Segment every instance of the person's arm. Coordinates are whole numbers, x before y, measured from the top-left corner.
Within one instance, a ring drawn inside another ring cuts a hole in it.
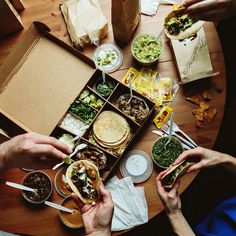
[[[236,0],[187,0],[183,2],[183,4],[186,8],[185,12],[196,18],[200,20],[211,21],[216,21],[216,22],[224,20],[236,15]]]
[[[157,189],[158,193],[165,208],[166,214],[173,229],[173,231],[176,235],[183,236],[193,236],[195,235],[185,218],[182,213],[181,209],[181,205],[180,196],[179,198],[178,190],[180,183],[179,181],[176,182],[172,189],[168,192],[166,191],[161,182],[162,177],[168,170],[162,172],[158,175],[156,179]]]
[[[78,196],[73,193],[72,198],[76,203],[80,209],[82,214],[82,217],[85,229],[86,235],[93,236],[110,236],[111,234],[111,224],[113,213],[114,207],[111,195],[104,187],[102,183],[100,186],[100,193],[101,197],[99,201],[97,201],[95,205],[90,204],[83,204],[81,200],[78,197]]]
[[[185,151],[180,155],[173,165],[179,164],[181,162],[185,160],[191,161],[191,159],[197,162],[195,164],[191,166],[187,169],[186,173],[190,173],[190,172],[205,168],[211,168],[217,166],[221,166],[231,173],[236,175],[236,159],[233,157],[227,154],[219,152],[204,148],[200,147],[197,147],[197,148]]]
[[[1,144],[0,145],[0,172],[10,168],[24,166],[28,168],[47,168],[55,164],[55,161],[63,160],[67,155],[67,154],[71,153],[71,149],[65,145],[61,143],[55,138],[34,133],[28,133],[19,135]]]

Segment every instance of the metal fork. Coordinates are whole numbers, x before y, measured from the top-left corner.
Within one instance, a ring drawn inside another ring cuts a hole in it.
[[[195,146],[198,146],[197,143],[192,140],[187,134],[183,132],[175,122],[173,122],[173,126],[172,127],[173,131],[181,133],[185,138],[186,139],[190,142]],[[169,125],[171,124],[169,123],[168,123]]]
[[[180,140],[185,143],[189,146],[193,148],[194,148],[197,146],[193,144],[187,140],[183,138],[174,131],[172,129],[172,135],[176,137]],[[161,129],[167,134],[169,134],[169,128],[168,126],[164,124],[165,125],[162,125]]]

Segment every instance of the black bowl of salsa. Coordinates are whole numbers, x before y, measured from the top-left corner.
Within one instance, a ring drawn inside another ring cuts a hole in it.
[[[22,191],[22,195],[26,201],[27,201],[34,204],[40,204],[47,200],[51,195],[52,193],[52,183],[50,177],[45,173],[41,171],[37,170],[29,173],[24,177],[23,181],[23,185],[37,190],[37,193],[26,191]]]

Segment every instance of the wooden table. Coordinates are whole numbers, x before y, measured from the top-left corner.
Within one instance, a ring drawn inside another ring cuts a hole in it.
[[[180,88],[174,100],[171,105],[174,109],[175,113],[175,122],[201,146],[208,148],[212,148],[215,142],[221,124],[224,109],[226,88],[226,80],[224,62],[222,51],[216,30],[212,23],[206,23],[204,26],[211,58],[214,70],[221,73],[213,78],[186,86]],[[58,218],[57,213],[54,209],[44,206],[35,208],[28,205],[24,201],[17,190],[5,186],[5,181],[20,182],[26,173],[18,169],[12,169],[1,175],[0,182],[1,193],[0,196],[0,207],[1,211],[0,220],[0,229],[10,232],[38,235],[78,235],[78,231],[70,230],[62,225]],[[48,25],[54,35],[69,44],[70,42],[63,19],[58,7],[61,0],[24,0],[26,10],[21,13],[22,19],[26,28],[20,32],[0,40],[0,65],[17,43],[33,21],[40,21]],[[199,129],[194,125],[195,120],[191,112],[195,105],[185,101],[185,97],[189,94],[201,92],[208,88],[214,97],[210,104],[217,108],[218,113],[214,120],[211,124],[205,124],[203,129]],[[147,181],[136,186],[144,186],[148,205],[149,218],[153,217],[164,208],[157,194],[155,183],[155,178],[160,170],[154,168],[152,175]],[[151,32],[156,33],[160,32],[165,15],[171,10],[171,6],[167,6],[161,5],[155,17],[151,17],[142,15],[141,21],[136,31],[134,36],[142,32]],[[168,40],[164,37],[165,49],[158,62],[157,67],[162,76],[169,76],[177,80],[179,79],[178,73],[173,59],[173,55]],[[156,128],[151,122],[132,148],[142,150],[150,154],[151,148],[154,141],[157,137],[150,131]],[[122,48],[124,56],[124,61],[120,69],[111,75],[117,79],[121,80],[129,67],[132,66],[139,68],[135,63],[130,52],[130,43]],[[102,0],[102,7],[105,14],[109,20],[109,32],[107,38],[101,42],[114,42],[110,21],[110,1]],[[187,175],[183,178],[180,189],[182,193],[195,177],[197,173]],[[62,199],[54,190],[51,201],[60,202]],[[89,46],[83,52],[90,57],[95,47]],[[45,171],[53,178],[56,173],[49,170]],[[117,171],[118,176],[120,171]]]

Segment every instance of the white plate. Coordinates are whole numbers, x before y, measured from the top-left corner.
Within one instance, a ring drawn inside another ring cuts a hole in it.
[[[134,150],[127,153],[122,160],[120,164],[120,171],[123,177],[127,177],[130,176],[134,184],[135,183],[140,183],[146,181],[151,175],[153,171],[153,163],[151,157],[146,153],[142,151],[136,150]]]
[[[97,68],[104,72],[109,73],[116,71],[121,65],[123,61],[123,56],[122,52],[117,46],[113,44],[105,43],[106,44],[102,44],[96,48],[93,54],[93,59]],[[114,52],[115,58],[113,59],[109,59],[110,61],[111,62],[106,65],[99,65],[98,57],[99,58],[105,58],[107,54],[108,55],[109,55],[109,51],[112,52]]]

